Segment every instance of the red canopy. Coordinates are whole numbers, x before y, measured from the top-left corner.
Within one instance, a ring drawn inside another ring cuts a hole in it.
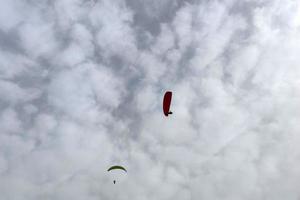
[[[171,91],[167,91],[164,96],[163,103],[163,107],[164,115],[167,116],[170,114],[172,114],[172,112],[170,112],[170,106],[172,97],[172,93]]]

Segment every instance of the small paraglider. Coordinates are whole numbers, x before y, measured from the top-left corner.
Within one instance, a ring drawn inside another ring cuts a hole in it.
[[[115,165],[116,166],[112,166],[107,170],[108,172],[112,170],[122,170],[126,172],[128,171],[125,169],[125,168],[121,166]],[[116,180],[113,180],[114,185],[116,182]]]
[[[164,96],[163,103],[163,111],[165,116],[169,116],[168,115],[173,113],[170,111],[170,107],[172,98],[172,93],[171,91],[167,91]]]

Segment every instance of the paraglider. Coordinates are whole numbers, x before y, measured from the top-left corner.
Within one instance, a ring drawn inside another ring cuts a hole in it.
[[[172,98],[172,93],[171,91],[167,91],[164,96],[163,103],[163,111],[165,116],[169,116],[168,115],[173,113],[170,111],[171,100]]]
[[[107,170],[108,172],[112,170],[118,170],[116,169],[121,170],[122,170],[126,172],[128,171],[124,168],[124,167],[116,165],[114,166],[112,166]],[[115,184],[116,182],[114,179],[113,183]]]
[[[125,171],[126,173],[127,171],[124,167],[116,165],[111,167],[106,171],[110,171],[116,169],[120,169]]]

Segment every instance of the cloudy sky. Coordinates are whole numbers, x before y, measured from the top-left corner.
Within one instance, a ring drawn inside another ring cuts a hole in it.
[[[133,200],[242,200],[300,200],[300,14],[300,0],[155,0],[58,0],[54,1],[18,0],[0,0],[0,200]],[[129,172],[114,186],[107,168],[114,164],[124,165]],[[162,113],[162,98],[166,90],[173,90],[172,110],[174,114],[167,118]]]

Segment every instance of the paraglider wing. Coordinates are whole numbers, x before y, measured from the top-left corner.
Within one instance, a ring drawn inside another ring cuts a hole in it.
[[[116,170],[117,169],[125,171],[127,174],[127,171],[124,167],[116,165],[111,167],[106,171]],[[116,182],[116,180],[113,180],[114,185]]]
[[[163,103],[163,107],[164,115],[167,116],[170,114],[172,114],[172,112],[170,112],[170,106],[172,97],[172,93],[171,91],[167,91],[164,96]]]
[[[116,166],[118,165],[110,167],[107,171],[116,170],[114,169],[119,169],[124,171],[127,172],[127,171],[124,167],[120,166]]]

